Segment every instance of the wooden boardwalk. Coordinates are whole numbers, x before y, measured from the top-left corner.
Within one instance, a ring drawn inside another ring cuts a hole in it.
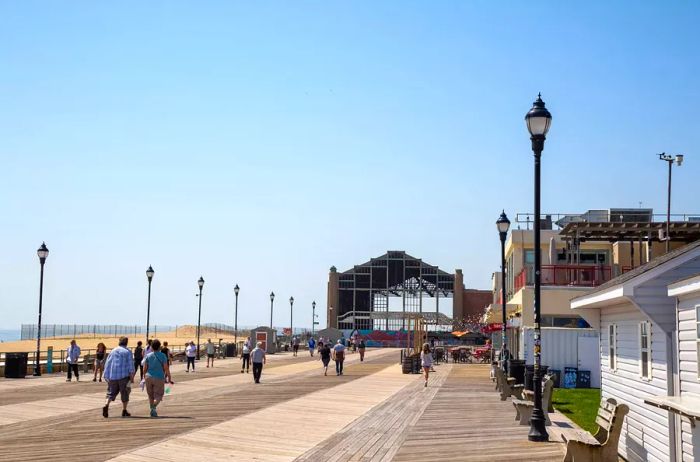
[[[102,418],[100,412],[104,399],[104,384],[59,382],[49,377],[43,385],[34,378],[26,389],[0,380],[0,461],[169,461],[286,461],[313,462],[360,461],[562,460],[563,446],[555,443],[537,444],[527,442],[527,428],[516,425],[512,403],[499,401],[485,367],[474,365],[439,365],[427,389],[417,375],[401,375],[398,350],[370,350],[364,363],[360,363],[357,355],[348,355],[345,375],[323,377],[319,362],[304,355],[294,358],[287,354],[273,356],[264,371],[261,385],[252,384],[252,374],[240,374],[238,363],[230,360],[217,363],[217,367],[193,375],[176,368],[174,391],[158,409],[163,418],[149,419],[145,394],[135,389],[130,406],[133,418],[118,418],[119,402],[111,408],[116,417]]]

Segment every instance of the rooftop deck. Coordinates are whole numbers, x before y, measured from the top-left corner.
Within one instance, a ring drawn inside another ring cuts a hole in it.
[[[417,375],[403,375],[398,364],[398,349],[369,350],[365,362],[360,363],[357,353],[348,355],[345,375],[323,377],[319,361],[304,354],[294,359],[290,354],[271,355],[260,385],[253,384],[251,374],[240,374],[239,363],[233,360],[218,361],[212,370],[199,365],[197,374],[186,374],[181,365],[173,366],[175,385],[159,409],[162,418],[148,419],[146,394],[135,388],[130,405],[131,418],[118,418],[119,402],[111,408],[115,417],[104,419],[99,411],[104,401],[105,384],[90,381],[67,383],[52,376],[20,381],[0,380],[0,461],[48,460],[95,461],[101,460],[134,461],[252,460],[263,461],[439,461],[562,460],[563,444],[527,442],[527,427],[516,425],[512,403],[500,401],[488,376],[488,368],[480,365],[440,364],[426,389]]]

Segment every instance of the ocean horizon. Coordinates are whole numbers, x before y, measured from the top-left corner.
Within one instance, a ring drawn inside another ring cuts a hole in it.
[[[21,329],[0,329],[0,341],[3,342],[20,340],[21,334]]]

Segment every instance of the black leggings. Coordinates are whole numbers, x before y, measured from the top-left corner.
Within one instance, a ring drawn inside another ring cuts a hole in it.
[[[248,353],[244,353],[242,356],[242,363],[241,370],[248,370],[250,367],[250,354]]]
[[[138,371],[140,374],[140,379],[143,379],[143,365],[141,364],[141,360],[135,359],[134,361],[135,371]]]
[[[192,365],[192,369],[194,372],[195,368],[195,357],[187,357],[187,369],[189,372],[190,364]]]
[[[74,373],[77,380],[79,377],[78,364],[76,364],[68,363],[67,379],[70,380],[72,379],[72,373]]]

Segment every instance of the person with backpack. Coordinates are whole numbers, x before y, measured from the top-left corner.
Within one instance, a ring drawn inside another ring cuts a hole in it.
[[[153,351],[145,357],[144,373],[146,377],[145,387],[148,395],[150,407],[150,417],[158,417],[156,408],[163,398],[165,391],[165,383],[172,383],[167,356],[160,351],[161,347],[161,343],[158,339],[154,339],[151,345]]]
[[[345,352],[346,348],[340,338],[337,342],[333,349],[333,358],[335,362],[336,366],[336,372],[337,376],[343,375],[343,365],[345,357]]]
[[[242,360],[241,373],[243,373],[245,368],[245,373],[249,373],[250,363],[250,355],[251,351],[248,340],[246,341],[243,346],[242,355]]]

